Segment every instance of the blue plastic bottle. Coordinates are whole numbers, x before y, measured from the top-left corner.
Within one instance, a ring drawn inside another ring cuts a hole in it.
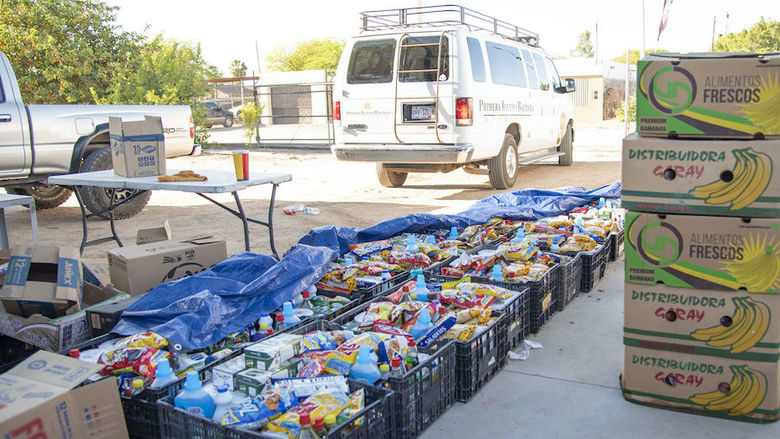
[[[155,374],[155,379],[149,387],[151,389],[161,389],[177,381],[178,379],[173,373],[169,360],[166,358],[159,362]]]
[[[293,308],[293,304],[290,302],[285,302],[283,305],[283,312],[284,320],[285,324],[289,327],[296,324],[301,322],[301,320],[295,313]]]
[[[418,274],[416,280],[415,287],[410,294],[410,298],[414,300],[421,301],[428,301],[428,295],[431,291],[427,288],[424,274]]]
[[[453,226],[452,226],[449,234],[448,239],[453,240],[457,240],[457,239],[459,235],[457,229],[457,227]]]
[[[186,374],[186,378],[183,390],[178,393],[174,399],[174,405],[185,410],[194,415],[211,419],[214,414],[216,406],[214,400],[208,393],[203,390],[202,385],[197,372],[191,371]]]
[[[434,236],[432,235],[428,235],[426,241],[425,240],[426,244],[428,244],[434,246],[436,245],[436,240]]]
[[[415,253],[419,251],[419,250],[416,239],[415,238],[412,234],[409,234],[408,237],[407,241],[407,245],[405,251],[411,253]]]
[[[490,279],[494,281],[499,281],[503,282],[504,280],[501,266],[499,265],[494,265],[491,272]]]
[[[411,269],[409,277],[409,279],[416,279],[418,275],[419,275],[423,273],[422,269],[418,267],[419,268],[415,268]]]
[[[414,326],[409,330],[409,334],[416,340],[418,340],[428,332],[432,328],[431,317],[429,308],[425,307],[421,312]]]
[[[377,366],[371,358],[372,350],[369,346],[360,346],[356,362],[351,368],[348,377],[355,380],[369,384],[373,384],[377,381],[381,379],[381,372]]]
[[[523,227],[519,227],[521,228],[518,228],[515,236],[511,241],[512,242],[521,242],[524,240],[525,236],[525,231]]]

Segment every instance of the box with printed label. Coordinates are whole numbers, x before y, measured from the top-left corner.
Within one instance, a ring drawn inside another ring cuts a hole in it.
[[[756,361],[647,349],[642,347],[626,346],[621,385],[624,397],[628,400],[651,405],[695,412],[730,419],[757,422],[770,422],[780,418],[780,363]]]
[[[742,289],[751,292],[780,292],[780,218],[750,218],[678,215],[661,215],[646,213],[629,212],[626,217],[625,282],[652,285],[660,282],[667,286],[698,289],[733,290]]]
[[[0,377],[0,393],[2,400],[0,407],[0,438],[77,438],[116,439],[129,438],[115,379],[99,380],[91,384],[80,386],[85,380],[102,369],[101,365],[92,364],[49,352],[39,351]]]
[[[247,369],[244,354],[242,354],[224,363],[215,366],[212,372],[212,382],[215,387],[226,385],[230,391],[235,390],[234,383],[234,376],[243,370]]]
[[[709,53],[683,54],[660,53],[647,56],[637,63],[637,131],[643,135],[691,137],[711,137],[752,138],[758,135],[766,137],[780,135],[780,120],[776,117],[780,111],[780,54],[739,54]]]
[[[114,172],[118,175],[131,178],[164,175],[166,171],[166,158],[162,123],[159,117],[146,116],[140,121],[123,121],[118,117],[109,117],[109,134]]]
[[[132,295],[136,295],[145,293],[159,284],[184,277],[207,269],[227,258],[226,242],[204,237],[181,242],[165,241],[141,245],[131,245],[113,249],[108,251],[108,262],[111,281],[115,287]]]
[[[301,336],[293,334],[281,333],[249,346],[245,348],[244,352],[247,368],[256,368],[263,371],[280,369],[284,364],[300,353],[300,348]]]
[[[248,368],[234,375],[234,389],[247,394],[250,396],[255,396],[261,393],[270,379],[275,378],[295,378],[300,370],[301,360],[294,360],[278,369],[274,370],[262,370],[255,368]]]
[[[677,140],[643,137],[634,133],[623,139],[622,164],[622,207],[629,210],[650,212],[751,217],[780,217],[780,176],[774,176],[774,170],[780,167],[780,139],[760,140]]]
[[[662,284],[642,285],[626,283],[624,291],[624,344],[637,345],[642,342],[651,342],[644,347],[756,361],[780,361],[780,323],[772,317],[780,314],[780,295],[739,291],[700,290],[668,287]]]

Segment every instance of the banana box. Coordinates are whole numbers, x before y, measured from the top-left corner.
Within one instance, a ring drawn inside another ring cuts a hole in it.
[[[780,171],[780,139],[760,140],[676,140],[646,137],[634,133],[623,139],[622,164],[622,207],[628,210],[683,214],[761,217],[780,217],[780,175],[774,175],[775,164]]]
[[[780,218],[750,218],[678,215],[664,215],[648,213],[629,212],[626,216],[625,239],[625,279],[627,283],[654,285],[658,282],[670,287],[710,290],[744,290],[750,292],[780,293]]]
[[[700,356],[687,353],[662,351],[626,346],[621,384],[623,395],[627,400],[650,405],[694,412],[723,418],[755,422],[770,422],[780,418],[780,363],[741,360],[708,356]]]
[[[780,321],[772,318],[780,315],[780,294],[748,293],[741,291],[700,290],[668,287],[661,284],[651,285],[624,284],[624,344],[633,346],[690,353],[700,355],[708,355],[754,361],[780,361]]]
[[[780,54],[731,54],[717,53],[695,54],[674,54],[664,53],[649,55],[638,62],[637,89],[637,129],[643,135],[652,135],[666,137],[707,137],[754,138],[757,134],[766,137],[780,136]]]

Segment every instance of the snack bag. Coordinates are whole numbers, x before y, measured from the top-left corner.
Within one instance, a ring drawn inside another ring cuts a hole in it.
[[[106,365],[99,373],[102,375],[118,375],[124,372],[133,372],[139,375],[146,377],[154,378],[158,363],[162,360],[168,358],[171,354],[169,352],[154,348],[148,347],[144,348],[121,348],[106,352],[100,355],[97,363]]]
[[[357,358],[359,348],[364,345],[369,346],[375,351],[378,341],[376,337],[380,334],[364,333],[353,338],[339,347],[328,355],[325,362],[325,372],[335,374],[347,375],[350,369],[355,362]]]
[[[288,411],[267,425],[268,430],[275,432],[286,433],[291,437],[296,437],[300,431],[301,427],[300,422],[300,415],[305,413],[310,415],[311,420],[317,417],[324,417],[330,414],[337,414],[349,406],[350,400],[345,393],[338,392],[326,392],[315,394],[307,398],[298,406]]]
[[[121,340],[115,347],[115,349],[126,348],[142,348],[146,347],[159,348],[167,346],[169,342],[164,337],[151,331],[147,331],[142,333],[129,336]]]
[[[476,330],[476,325],[455,324],[442,336],[443,338],[466,342],[470,340]]]
[[[224,416],[221,422],[222,425],[235,425],[244,428],[257,428],[261,427],[271,420],[280,416],[281,414],[298,405],[298,399],[289,387],[279,386],[266,389],[254,398],[243,403],[233,405]]]

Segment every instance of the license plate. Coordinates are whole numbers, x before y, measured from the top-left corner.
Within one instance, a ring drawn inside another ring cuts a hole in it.
[[[434,111],[434,105],[412,105],[411,108],[410,120],[429,120],[433,119]]]

